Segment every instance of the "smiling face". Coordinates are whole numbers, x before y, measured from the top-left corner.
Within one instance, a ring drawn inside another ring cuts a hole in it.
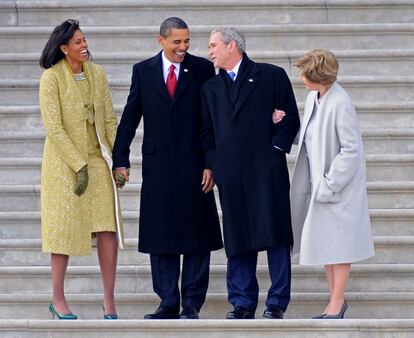
[[[88,60],[88,45],[85,38],[83,33],[81,30],[77,30],[69,41],[67,45],[63,45],[60,47],[62,51],[65,55],[65,57],[70,64],[80,64]]]
[[[181,63],[184,59],[184,57],[190,45],[189,30],[187,29],[181,29],[171,28],[168,36],[164,37],[160,35],[158,37],[158,41],[162,47],[165,55],[167,59],[173,63]]]

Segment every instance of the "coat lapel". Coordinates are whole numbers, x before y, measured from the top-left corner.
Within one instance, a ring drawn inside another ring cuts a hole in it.
[[[82,106],[82,110],[84,108],[84,104],[82,94],[76,83],[74,79],[73,74],[69,68],[67,67],[69,67],[65,62],[63,58],[59,63],[59,64],[64,75],[66,80],[65,82],[68,84],[67,90],[71,92],[73,94],[72,95],[76,96],[76,102],[79,107],[79,110]]]
[[[160,53],[153,57],[149,63],[148,62],[149,73],[146,77],[150,79],[150,80],[153,84],[155,89],[160,93],[161,97],[167,101],[167,102],[171,102],[171,99],[168,93],[164,80],[164,78],[162,66],[162,62],[161,51]]]
[[[229,95],[229,90],[224,77],[222,74],[218,74],[220,75],[216,75],[213,79],[214,79],[211,84],[212,89],[219,102],[223,107],[225,111],[231,115],[233,114],[233,106],[230,100]]]
[[[304,136],[310,119],[312,115],[315,99],[315,95],[316,97],[317,93],[316,91],[309,95],[308,97],[305,104],[304,111],[304,116],[301,128],[300,135],[298,143],[299,149],[303,141]]]
[[[237,97],[233,114],[234,117],[238,113],[243,104],[249,96],[255,87],[259,79],[259,73],[260,73],[259,69],[255,63],[249,60],[250,59],[245,54],[243,62],[246,62],[245,66],[241,70],[241,78],[238,79],[239,81],[238,85],[240,86],[240,91]]]
[[[180,66],[180,72],[178,80],[176,89],[171,104],[172,106],[176,102],[183,93],[194,77],[195,75],[193,65],[189,59],[188,54],[187,54],[184,59]]]

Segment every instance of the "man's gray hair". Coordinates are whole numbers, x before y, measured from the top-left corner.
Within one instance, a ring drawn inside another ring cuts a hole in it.
[[[244,34],[235,28],[233,27],[221,27],[213,30],[210,35],[211,36],[216,33],[221,33],[222,35],[222,40],[227,46],[231,41],[235,41],[236,43],[237,48],[240,53],[244,53],[246,50],[246,45],[245,38]]]
[[[179,29],[188,29],[188,25],[180,18],[176,17],[169,17],[161,23],[160,28],[159,34],[163,37],[166,37],[170,35],[171,31],[172,28]]]

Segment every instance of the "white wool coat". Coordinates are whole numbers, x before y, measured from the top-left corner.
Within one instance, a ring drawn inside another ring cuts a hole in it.
[[[300,251],[300,264],[311,265],[349,263],[365,259],[374,255],[374,251],[367,198],[365,161],[362,142],[355,110],[351,99],[342,87],[335,82],[328,90],[322,98],[314,119],[311,149],[311,158],[307,158],[304,138],[309,121],[312,115],[317,91],[310,92],[306,100],[303,121],[298,140],[298,151],[291,186],[291,201],[292,223],[294,235],[294,253]],[[312,174],[310,170],[309,161],[311,162]]]

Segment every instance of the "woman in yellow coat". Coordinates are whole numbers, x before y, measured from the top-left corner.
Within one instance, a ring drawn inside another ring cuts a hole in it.
[[[116,133],[117,121],[114,113],[106,75],[101,67],[88,61],[89,57],[88,45],[77,21],[67,20],[54,29],[41,55],[40,64],[45,70],[40,79],[40,109],[46,134],[42,167],[41,209],[42,213],[42,250],[51,254],[51,261],[53,296],[49,309],[53,316],[57,315],[59,319],[77,319],[66,303],[64,292],[64,277],[70,256],[90,255],[92,250],[91,239],[96,236],[99,261],[102,275],[104,293],[103,306],[105,319],[117,319],[114,297],[114,293],[118,246],[123,248],[123,235],[117,189],[111,173],[112,163],[111,154]]]

